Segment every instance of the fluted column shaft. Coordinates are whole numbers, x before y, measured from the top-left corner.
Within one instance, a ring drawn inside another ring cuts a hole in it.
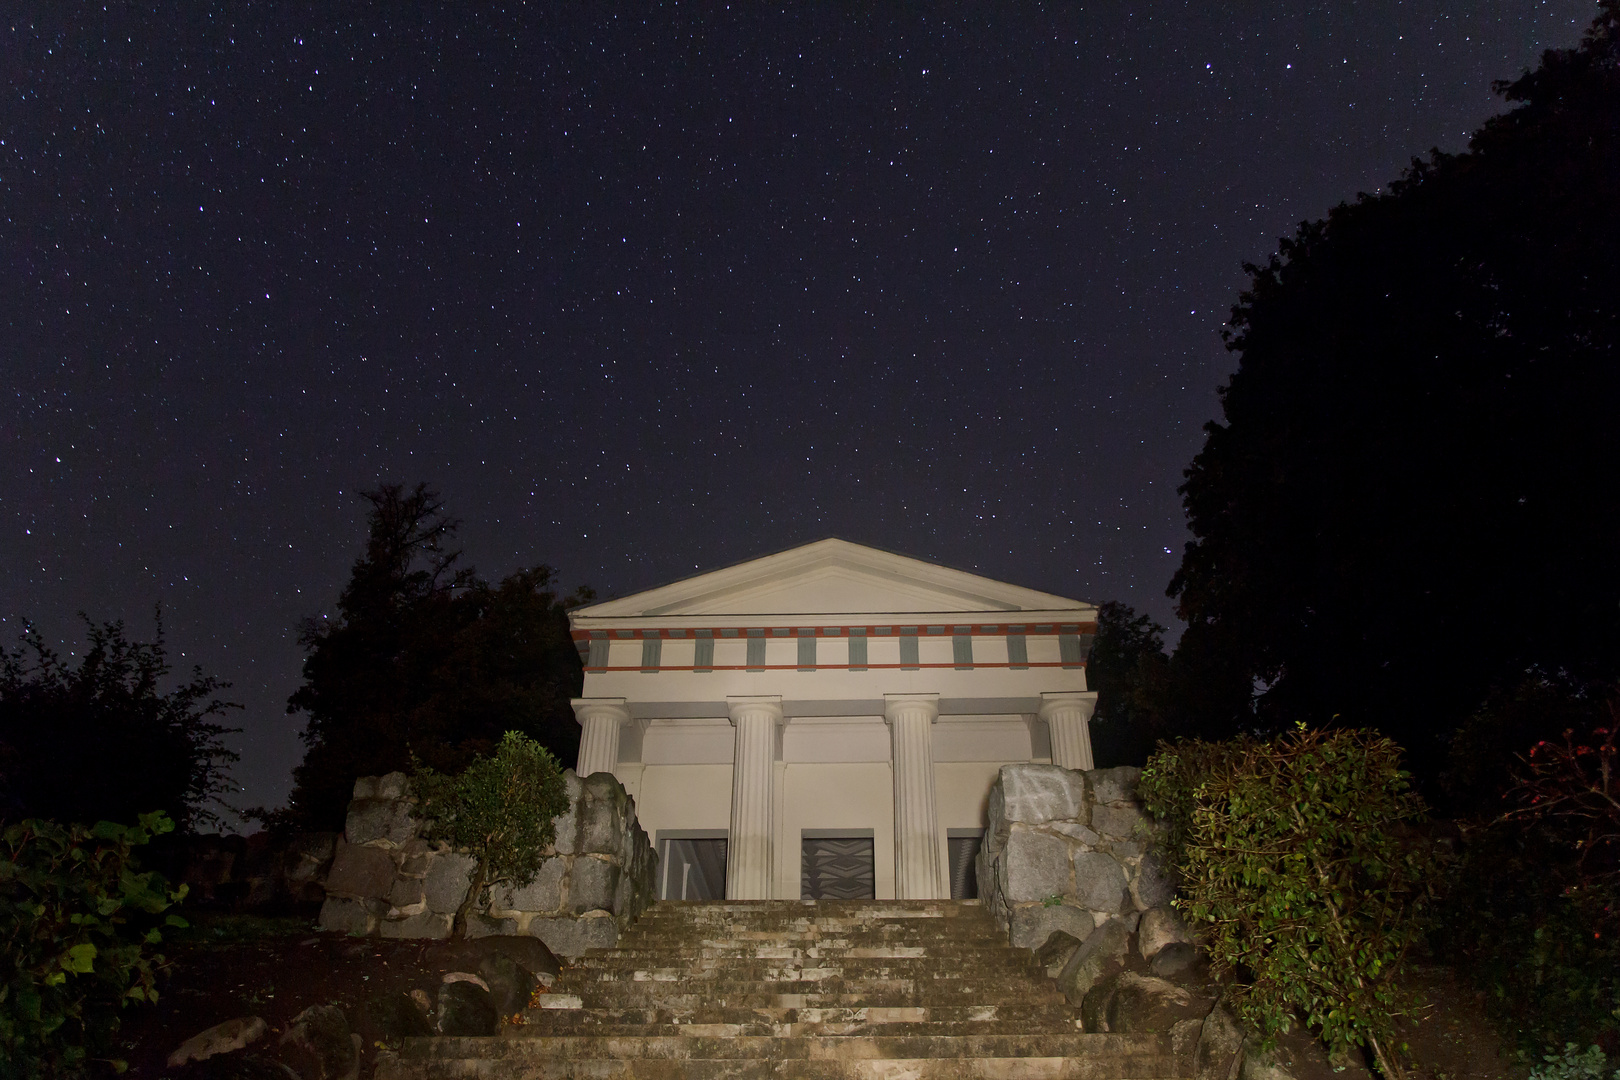
[[[780,697],[728,697],[729,715],[735,730],[732,799],[728,842],[726,898],[730,900],[770,899],[773,873],[773,789],[776,730],[783,717]]]
[[[1064,768],[1078,770],[1090,770],[1095,767],[1089,731],[1089,721],[1095,711],[1097,692],[1043,692],[1039,716],[1048,724],[1053,763]]]
[[[630,718],[623,698],[583,698],[571,700],[571,704],[582,731],[576,771],[581,778],[596,772],[614,772],[618,761],[621,728]]]
[[[897,899],[931,899],[940,897],[941,879],[938,845],[937,810],[931,742],[932,726],[938,717],[938,694],[898,694],[885,696],[885,716],[891,728],[895,843],[895,882]]]

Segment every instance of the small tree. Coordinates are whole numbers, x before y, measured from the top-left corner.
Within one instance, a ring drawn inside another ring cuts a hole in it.
[[[493,756],[479,757],[453,778],[426,767],[417,767],[412,780],[428,822],[428,835],[469,853],[476,860],[466,895],[454,917],[453,936],[465,937],[468,914],[479,904],[486,889],[496,884],[525,885],[534,879],[554,838],[554,818],[568,810],[566,788],[558,762],[545,748],[520,732],[508,731]]]
[[[1368,731],[1315,732],[1301,728],[1268,742],[1244,737],[1224,743],[1180,742],[1160,749],[1144,770],[1140,788],[1149,811],[1170,824],[1171,858],[1181,873],[1183,895],[1177,902],[1194,926],[1203,927],[1216,974],[1231,980],[1227,994],[1239,1013],[1268,1040],[1288,1029],[1296,1012],[1337,1052],[1366,1043],[1387,1078],[1402,1075],[1393,1055],[1394,1021],[1405,1004],[1391,982],[1419,929],[1416,915],[1424,896],[1426,860],[1397,837],[1396,831],[1422,814],[1423,806],[1399,768],[1399,746]]]

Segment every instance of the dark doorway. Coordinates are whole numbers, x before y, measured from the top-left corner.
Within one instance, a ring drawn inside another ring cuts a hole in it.
[[[672,900],[719,900],[725,897],[727,839],[723,836],[681,836],[660,832],[661,855],[660,898]]]
[[[976,872],[976,861],[982,842],[982,832],[969,830],[953,830],[948,831],[948,848],[950,891],[951,900],[979,898]]]
[[[802,837],[801,897],[808,900],[827,899],[875,899],[874,842],[870,832],[865,836],[839,835],[821,835],[806,829]]]

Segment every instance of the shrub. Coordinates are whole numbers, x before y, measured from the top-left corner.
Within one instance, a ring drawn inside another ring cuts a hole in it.
[[[182,897],[156,872],[139,873],[132,850],[174,827],[162,813],[152,813],[132,827],[103,821],[92,828],[29,818],[7,827],[0,841],[0,1076],[20,1078],[80,1075],[93,1060],[106,1060],[119,1072],[125,1063],[109,1057],[122,1007],[129,1002],[155,1002],[155,973],[165,959],[149,950],[161,941],[161,926],[185,926],[183,919],[162,913]]]
[[[1579,1050],[1576,1043],[1568,1043],[1561,1054],[1550,1053],[1543,1056],[1544,1064],[1532,1069],[1528,1080],[1606,1080],[1605,1074],[1607,1059],[1601,1048],[1595,1045],[1591,1046],[1584,1052]],[[1616,1069],[1607,1080],[1620,1080],[1620,1069]]]
[[[554,838],[554,818],[568,810],[566,788],[558,761],[540,744],[518,732],[508,731],[493,756],[476,758],[465,770],[451,778],[420,765],[413,774],[413,784],[429,823],[428,834],[472,855],[476,861],[467,894],[455,915],[453,933],[465,937],[467,916],[489,886],[500,883],[522,886],[534,879]]]
[[[1521,760],[1520,772],[1507,792],[1508,809],[1473,834],[1455,868],[1433,929],[1436,949],[1456,963],[1486,995],[1487,1009],[1525,1053],[1612,1036],[1620,1022],[1620,776],[1616,776],[1615,719],[1581,737],[1569,728],[1559,740],[1541,740]]]
[[[1169,825],[1169,856],[1182,878],[1178,906],[1205,936],[1214,970],[1227,984],[1226,996],[1237,1012],[1269,1042],[1299,1015],[1339,1054],[1351,1046],[1369,1045],[1385,1076],[1400,1076],[1394,1057],[1394,1022],[1406,1007],[1391,981],[1419,930],[1416,917],[1424,895],[1426,860],[1398,838],[1398,831],[1423,813],[1422,801],[1409,789],[1396,744],[1368,731],[1315,732],[1303,728],[1269,741],[1242,738],[1218,744],[1184,740],[1159,749],[1143,773],[1140,787],[1147,809]]]

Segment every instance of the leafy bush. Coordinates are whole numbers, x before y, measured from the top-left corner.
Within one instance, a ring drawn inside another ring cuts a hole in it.
[[[519,732],[507,731],[494,756],[476,758],[466,769],[452,778],[420,766],[414,772],[413,785],[429,823],[427,833],[473,855],[476,862],[467,893],[455,916],[454,935],[465,936],[467,916],[489,886],[500,883],[522,886],[534,879],[554,838],[554,818],[568,810],[566,788],[558,762],[543,746]]]
[[[1418,932],[1417,914],[1424,897],[1427,860],[1397,835],[1425,810],[1399,767],[1399,747],[1367,730],[1319,732],[1300,729],[1269,741],[1241,738],[1219,744],[1185,740],[1161,748],[1148,763],[1139,786],[1148,810],[1169,825],[1169,857],[1181,875],[1181,906],[1190,924],[1204,933],[1216,974],[1228,982],[1227,1000],[1269,1042],[1299,1015],[1339,1054],[1351,1046],[1368,1045],[1386,1077],[1401,1075],[1394,1059],[1394,1021],[1407,1007],[1391,981]]]
[[[149,950],[160,943],[162,926],[185,926],[179,916],[162,914],[185,893],[169,891],[167,882],[155,872],[139,873],[132,850],[174,827],[162,813],[144,814],[134,828],[103,821],[92,828],[29,818],[7,827],[0,840],[0,1077],[19,1078],[78,1075],[99,1058],[121,1072],[125,1063],[108,1057],[125,1003],[156,1001],[155,973],[165,960]]]
[[[1527,1054],[1573,1042],[1580,1046],[1620,1029],[1620,776],[1615,775],[1617,718],[1581,737],[1567,729],[1560,740],[1541,740],[1521,760],[1521,771],[1507,793],[1508,809],[1471,836],[1456,866],[1433,927],[1436,950],[1456,963],[1487,995],[1487,1007],[1504,1030]]]
[[[1605,1080],[1606,1056],[1600,1047],[1593,1045],[1581,1052],[1576,1043],[1567,1043],[1562,1054],[1544,1054],[1544,1064],[1532,1070],[1528,1080]],[[1620,1080],[1620,1068],[1608,1076],[1607,1080]]]

